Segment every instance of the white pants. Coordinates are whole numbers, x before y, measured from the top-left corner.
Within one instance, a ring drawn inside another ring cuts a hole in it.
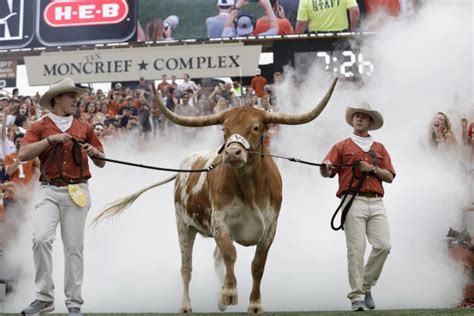
[[[351,291],[347,296],[352,302],[360,300],[364,300],[365,292],[370,291],[371,287],[375,285],[382,271],[383,266],[391,248],[388,220],[382,198],[371,198],[356,196],[349,211],[344,225],[344,229],[346,238],[349,280]],[[372,247],[367,263],[364,266],[364,257],[366,246],[366,236]],[[350,196],[346,198],[349,200]]]
[[[63,243],[65,263],[64,290],[67,307],[80,307],[83,303],[81,292],[84,268],[83,259],[84,235],[86,217],[90,207],[90,195],[88,189],[88,184],[78,184],[84,189],[87,195],[87,205],[84,207],[80,207],[73,202],[68,192],[67,186],[62,187],[58,187],[50,185],[41,185],[39,196],[41,200],[35,207],[33,218],[33,249],[35,269],[35,283],[37,288],[36,299],[50,302],[54,301],[54,284],[52,270],[52,245],[56,237],[56,229],[60,223],[61,235]]]

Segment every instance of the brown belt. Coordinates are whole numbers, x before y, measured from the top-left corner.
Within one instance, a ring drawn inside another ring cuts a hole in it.
[[[41,181],[41,184],[44,185],[50,185],[60,187],[66,186],[69,184],[64,181],[60,179],[51,179],[48,181]],[[87,179],[83,179],[79,180],[73,180],[75,184],[82,183],[87,183]]]
[[[370,198],[380,198],[384,196],[378,193],[372,192],[360,192],[356,194],[356,196],[360,196]],[[355,194],[352,192],[347,193],[351,195]]]

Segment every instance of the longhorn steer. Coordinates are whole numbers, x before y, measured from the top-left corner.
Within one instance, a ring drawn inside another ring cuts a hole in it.
[[[195,127],[222,124],[224,129],[224,145],[220,152],[197,153],[185,159],[181,165],[181,169],[202,169],[214,164],[219,164],[208,173],[182,173],[144,189],[104,211],[96,219],[117,214],[130,204],[142,193],[154,187],[176,179],[174,197],[181,255],[181,271],[184,289],[180,312],[192,312],[189,290],[192,268],[192,252],[196,234],[214,238],[216,245],[214,256],[216,270],[223,262],[225,266],[225,274],[221,273],[222,288],[218,305],[220,310],[225,310],[226,306],[238,304],[237,283],[234,272],[234,265],[236,261],[236,250],[233,242],[246,246],[257,246],[251,269],[253,282],[248,312],[258,313],[263,312],[261,301],[260,286],[268,253],[276,232],[277,221],[282,201],[282,180],[277,167],[271,157],[254,153],[258,152],[269,153],[262,141],[267,124],[303,124],[309,122],[318,116],[328,103],[338,79],[336,79],[325,96],[315,108],[305,114],[295,115],[267,112],[250,107],[236,108],[222,113],[196,117],[181,116],[169,111],[160,101],[154,88],[155,98],[161,111],[176,124]]]

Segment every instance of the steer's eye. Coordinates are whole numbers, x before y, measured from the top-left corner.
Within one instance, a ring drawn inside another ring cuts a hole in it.
[[[252,129],[257,132],[259,129],[259,128],[260,127],[256,126]]]

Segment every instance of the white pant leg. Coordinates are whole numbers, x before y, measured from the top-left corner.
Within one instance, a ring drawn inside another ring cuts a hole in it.
[[[352,302],[362,300],[364,300],[363,282],[364,278],[364,256],[366,244],[366,224],[369,211],[367,202],[367,198],[356,197],[353,202],[346,218],[344,229],[346,240],[348,267],[348,272],[349,282],[351,289],[347,296]],[[348,201],[351,196],[348,196]]]
[[[87,197],[87,204],[83,208],[75,204],[70,197],[66,187],[60,188],[64,192],[60,201],[61,223],[61,234],[64,250],[65,265],[64,288],[64,292],[66,299],[66,307],[81,307],[83,301],[81,292],[82,288],[84,269],[84,258],[83,254],[84,244],[84,235],[86,219],[91,203],[87,184],[79,184],[85,190]]]
[[[54,283],[52,275],[52,245],[56,237],[55,232],[60,220],[58,201],[59,196],[52,186],[41,186],[39,195],[41,199],[35,207],[33,214],[33,253],[35,269],[35,284],[37,288],[36,299],[50,302],[54,301]]]
[[[370,215],[367,224],[367,236],[369,243],[373,246],[365,268],[363,291],[370,291],[371,287],[375,285],[382,271],[385,262],[391,248],[389,227],[388,220],[382,198],[370,198]]]

